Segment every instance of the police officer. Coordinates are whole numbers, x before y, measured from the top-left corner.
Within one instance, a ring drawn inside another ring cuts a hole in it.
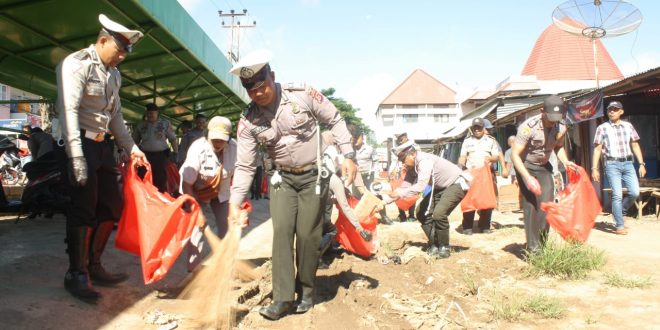
[[[341,169],[349,185],[353,180],[356,170],[350,136],[343,119],[333,104],[318,91],[308,86],[299,87],[282,85],[275,82],[275,75],[269,66],[270,52],[258,51],[243,57],[230,71],[238,76],[252,101],[242,115],[238,127],[238,156],[230,199],[229,221],[245,225],[248,215],[238,208],[246,196],[256,169],[257,143],[263,143],[276,168],[271,176],[270,197],[270,210],[274,229],[272,258],[273,270],[273,303],[259,311],[262,316],[275,320],[292,311],[294,307],[294,292],[299,294],[294,312],[304,313],[313,307],[314,287],[322,228],[321,214],[327,195],[327,182],[320,182],[320,140],[319,123],[324,123],[332,132],[335,142],[345,158]],[[296,240],[296,263],[294,267],[293,244]]]
[[[417,151],[411,140],[396,147],[392,151],[403,164],[410,170],[415,170],[417,174],[415,183],[410,186],[398,188],[388,194],[393,200],[418,195],[423,192],[427,185],[431,182],[432,188],[431,193],[424,197],[417,211],[417,219],[421,222],[421,226],[429,241],[427,252],[431,257],[440,258],[448,258],[450,254],[448,217],[453,210],[462,200],[468,187],[467,183],[462,175],[462,170],[456,165],[445,159],[429,153]]]
[[[170,152],[167,142],[169,140],[172,147],[172,152],[176,155],[178,148],[178,143],[172,127],[169,121],[159,117],[159,107],[153,103],[146,104],[146,120],[139,123],[136,128],[134,135],[134,139],[146,156],[150,164],[153,177],[153,182],[160,192],[166,192],[167,188],[167,164]]]
[[[204,114],[198,113],[195,117],[195,127],[184,134],[180,142],[179,147],[179,152],[177,156],[177,165],[180,167],[186,159],[188,149],[193,142],[200,138],[206,136],[206,132],[207,118]]]
[[[485,166],[491,166],[491,163],[496,163],[500,158],[501,150],[496,140],[491,136],[486,134],[486,123],[484,119],[478,117],[473,119],[471,128],[472,136],[466,137],[462,145],[458,162],[460,167],[471,169],[479,168]],[[485,210],[479,210],[479,217],[478,226],[481,233],[490,233],[491,218],[493,209],[487,209]],[[466,235],[472,235],[474,219],[476,211],[472,210],[463,213],[462,232]]]
[[[66,230],[67,251],[69,255],[69,268],[65,275],[64,286],[74,296],[88,302],[94,302],[102,295],[93,289],[90,279],[96,284],[112,285],[127,279],[127,274],[109,274],[101,264],[100,258],[113,228],[114,222],[119,219],[122,209],[122,194],[118,184],[120,177],[113,155],[113,147],[115,143],[126,150],[139,162],[146,161],[145,156],[135,144],[124,123],[119,95],[121,76],[117,67],[131,51],[134,44],[143,36],[141,32],[124,27],[101,14],[99,18],[102,27],[95,44],[67,56],[57,67],[58,96],[57,107],[68,163],[69,178],[71,186],[71,204],[67,213]]]
[[[545,242],[549,228],[546,218],[546,213],[540,209],[541,203],[552,201],[554,197],[553,169],[549,161],[552,150],[556,151],[557,158],[566,166],[577,166],[568,160],[564,147],[564,139],[566,131],[566,127],[562,120],[566,112],[566,104],[560,96],[552,95],[545,99],[541,114],[528,118],[519,127],[515,142],[512,147],[512,159],[518,178],[521,182],[520,187],[523,198],[523,206],[525,233],[527,242],[527,250],[531,253],[538,253]]]

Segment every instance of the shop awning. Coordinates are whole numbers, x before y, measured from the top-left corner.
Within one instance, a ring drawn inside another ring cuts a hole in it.
[[[462,136],[471,126],[473,118],[484,118],[500,105],[500,99],[494,99],[482,105],[478,108],[462,117],[458,125],[447,131],[442,134],[441,140],[449,140],[457,138]]]

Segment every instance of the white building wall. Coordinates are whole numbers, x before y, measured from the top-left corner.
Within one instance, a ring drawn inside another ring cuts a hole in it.
[[[391,137],[396,133],[406,132],[411,139],[418,140],[423,140],[436,139],[441,137],[442,133],[450,129],[458,124],[461,112],[459,104],[450,104],[439,107],[438,105],[407,105],[383,106],[379,107],[376,115],[379,127],[374,128],[377,141],[381,142]]]

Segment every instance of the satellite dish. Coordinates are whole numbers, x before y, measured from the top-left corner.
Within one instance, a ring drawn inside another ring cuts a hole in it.
[[[627,2],[620,0],[569,0],[556,7],[552,15],[553,23],[559,28],[574,35],[586,37],[591,39],[594,57],[595,74],[597,89],[599,84],[598,77],[597,54],[595,42],[596,39],[607,37],[614,37],[626,34],[635,30],[641,23],[643,18],[641,12],[633,5]]]

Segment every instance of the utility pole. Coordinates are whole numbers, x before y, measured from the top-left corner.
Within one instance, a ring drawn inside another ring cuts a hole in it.
[[[220,17],[223,18],[221,22],[222,27],[231,29],[230,48],[228,52],[228,58],[232,64],[237,62],[240,58],[240,28],[252,28],[256,26],[256,21],[247,24],[241,24],[240,20],[237,20],[236,17],[241,16],[247,16],[247,9],[243,9],[242,13],[237,13],[232,9],[229,13],[225,13],[221,10],[218,12]],[[225,25],[224,17],[231,17],[231,21],[229,25]]]

